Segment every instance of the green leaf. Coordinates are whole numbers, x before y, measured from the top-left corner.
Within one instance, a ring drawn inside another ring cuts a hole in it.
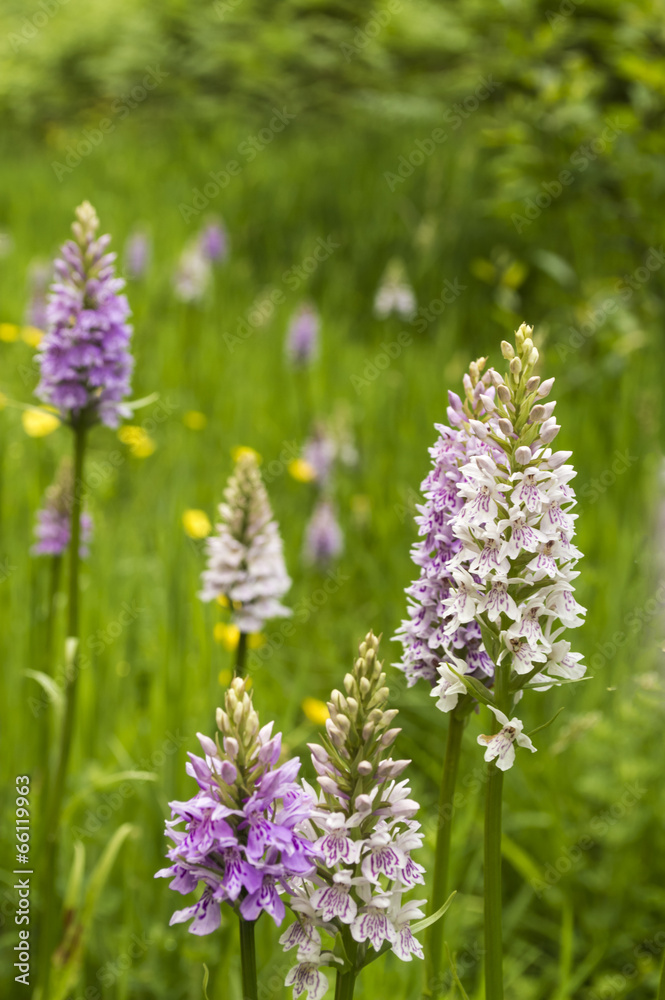
[[[479,616],[476,621],[480,628],[484,647],[486,651],[495,664],[500,648],[498,637],[492,628]]]
[[[27,669],[23,672],[25,676],[35,680],[43,689],[54,706],[56,712],[61,715],[64,705],[64,697],[62,689],[58,683],[50,676],[40,671]]]
[[[203,993],[205,1000],[209,1000],[207,989],[208,984],[209,980],[209,970],[206,964],[203,962],[203,967],[204,971],[202,985]]]
[[[531,732],[529,735],[530,737],[543,730],[550,726],[556,719],[564,710],[562,706],[549,721],[545,723],[533,730]]]
[[[80,975],[86,940],[91,928],[95,907],[108,878],[118,853],[126,838],[137,829],[134,825],[126,823],[118,829],[108,843],[91,875],[86,888],[83,905],[70,919],[63,939],[52,959],[53,967],[52,986],[48,1000],[64,1000],[69,993],[73,992]],[[76,883],[82,873],[80,869],[80,853],[75,858],[68,895],[72,897]]]
[[[124,406],[130,409],[134,412],[139,409],[151,404],[159,399],[159,393],[154,392],[140,399],[122,403]]]
[[[457,892],[455,889],[441,907],[433,914],[416,923],[411,925],[411,933],[418,933],[436,922],[443,917],[443,916],[450,907]]]
[[[453,674],[460,679],[470,693],[485,705],[493,705],[495,704],[489,693],[487,688],[476,679],[462,674],[457,671],[448,663],[447,665]]]
[[[78,841],[74,845],[74,858],[67,885],[63,906],[65,911],[75,911],[80,906],[81,892],[85,868],[85,848],[82,842]]]

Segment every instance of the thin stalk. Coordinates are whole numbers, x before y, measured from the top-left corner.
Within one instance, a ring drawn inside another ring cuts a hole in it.
[[[487,763],[487,780],[484,837],[484,903],[485,925],[485,1000],[503,1000],[502,884],[502,857],[501,850],[503,773],[494,761]],[[495,694],[498,707],[505,712],[509,707],[509,696],[510,662],[495,667]],[[500,725],[497,720],[493,731],[500,731]]]
[[[62,565],[62,555],[57,555],[50,558],[49,588],[44,641],[44,672],[49,676],[54,676],[53,649],[56,615],[56,600],[59,590]],[[46,807],[49,798],[51,757],[51,713],[47,710],[40,731],[41,747],[40,758],[43,768],[43,780],[41,796],[42,802],[42,827],[44,831],[47,829],[45,821]]]
[[[67,666],[65,685],[65,706],[56,771],[50,794],[47,812],[45,845],[42,874],[44,887],[39,979],[42,997],[47,1000],[50,974],[50,962],[59,913],[55,891],[59,841],[58,837],[65,784],[74,728],[78,672],[78,649]],[[82,507],[82,492],[86,431],[82,423],[74,429],[74,482],[72,499],[68,601],[67,639],[79,640],[79,570],[80,526]]]
[[[435,913],[444,903],[447,895],[454,796],[463,734],[466,722],[464,718],[459,718],[452,711],[449,715],[449,721],[439,798],[437,834],[432,892],[427,915]],[[439,979],[442,961],[442,950],[444,923],[443,917],[429,927],[427,936],[424,997],[438,997],[442,989]]]
[[[52,677],[54,673],[52,660],[53,646],[53,641],[55,629],[55,607],[57,595],[59,591],[62,562],[62,555],[54,555],[51,560],[48,603],[45,638],[45,672]]]
[[[258,995],[256,961],[255,938],[255,921],[246,921],[241,917],[239,921],[240,929],[240,946],[242,977],[243,1000],[257,1000]]]
[[[236,654],[235,666],[234,671],[234,675],[241,678],[244,674],[247,650],[247,633],[241,631],[239,638]]]

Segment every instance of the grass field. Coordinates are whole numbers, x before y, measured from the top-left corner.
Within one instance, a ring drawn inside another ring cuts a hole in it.
[[[661,420],[663,273],[659,263],[644,281],[636,271],[660,244],[662,196],[651,214],[635,214],[631,191],[618,192],[623,215],[595,196],[622,141],[520,232],[509,216],[539,188],[524,171],[512,205],[495,181],[502,165],[473,119],[391,192],[386,177],[430,130],[416,125],[391,131],[344,122],[332,129],[298,118],[249,160],[238,149],[267,124],[260,119],[206,129],[177,118],[156,118],[139,109],[59,181],[53,168],[80,129],[2,140],[0,220],[14,247],[0,263],[0,322],[23,323],[28,265],[36,257],[48,259],[66,236],[75,205],[90,198],[116,251],[139,222],[151,231],[155,253],[146,279],[127,285],[134,326],[134,395],[160,397],[135,416],[157,447],[140,459],[112,432],[98,427],[90,439],[88,504],[96,530],[82,579],[82,634],[90,665],[82,674],[62,842],[61,892],[74,857],[73,840],[83,839],[87,873],[117,828],[127,821],[134,826],[89,921],[84,963],[71,1000],[182,1000],[202,997],[203,962],[210,968],[209,1000],[240,996],[235,922],[225,916],[221,933],[199,940],[168,924],[175,902],[154,873],[162,864],[167,801],[191,794],[183,765],[199,731],[210,732],[233,657],[212,635],[224,612],[196,599],[205,552],[183,531],[182,514],[192,508],[214,515],[238,445],[253,446],[271,469],[269,489],[294,583],[286,602],[298,610],[292,637],[273,622],[266,632],[270,654],[251,654],[254,699],[263,717],[272,717],[311,778],[306,744],[317,728],[301,708],[305,697],[323,699],[340,683],[366,630],[383,633],[382,652],[390,664],[400,648],[390,640],[406,611],[403,589],[413,577],[414,502],[448,398],[472,358],[483,355],[500,364],[499,342],[524,320],[535,325],[544,377],[555,376],[561,447],[574,450],[582,563],[577,596],[589,614],[576,642],[590,664],[588,681],[524,705],[529,729],[565,709],[507,780],[504,855],[508,995],[516,1000],[654,997],[665,940],[665,805],[662,792],[663,672]],[[3,771],[12,790],[14,774],[31,774],[35,817],[54,719],[28,669],[45,670],[49,561],[29,557],[35,511],[70,440],[65,428],[41,439],[25,435],[19,409],[8,404],[0,415],[0,632]],[[451,879],[459,892],[446,923],[446,936],[469,998],[482,996],[482,797],[476,778],[484,716],[472,717],[465,737]],[[286,467],[316,418],[337,412],[350,422],[359,463],[338,473],[334,490],[346,543],[325,592],[326,573],[303,567],[301,549],[315,489],[291,478]],[[401,672],[389,670],[393,704],[400,709],[399,756],[413,757],[411,776],[427,836],[419,861],[429,868],[446,721],[422,687],[406,690]],[[232,248],[201,307],[181,304],[173,295],[170,278],[183,245],[212,213],[224,216]],[[439,316],[411,325],[372,316],[373,294],[388,260],[403,258],[420,306],[430,309],[450,283],[460,290]],[[322,353],[311,372],[295,373],[283,360],[284,333],[293,310],[305,296],[314,300],[322,315]],[[362,974],[356,996],[418,998],[421,968],[389,958]],[[0,390],[10,399],[30,403],[36,379],[32,347],[20,340],[0,343]],[[259,970],[263,1000],[291,995],[282,984],[287,962],[266,919],[258,925]],[[4,981],[10,982],[13,943],[12,802],[8,793],[2,833]],[[185,222],[180,206],[234,158],[243,168],[200,214]],[[556,178],[571,152],[551,138],[542,175]],[[381,359],[403,330],[408,342],[383,370]],[[205,414],[204,428],[187,427],[189,410]],[[62,594],[55,650],[65,637]],[[317,246],[327,247],[309,276],[305,271]]]

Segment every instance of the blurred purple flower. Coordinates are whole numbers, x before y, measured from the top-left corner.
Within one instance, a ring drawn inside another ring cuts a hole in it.
[[[47,555],[60,556],[68,549],[71,537],[71,514],[74,488],[71,461],[63,460],[54,482],[46,491],[44,507],[36,514],[35,537],[36,541],[31,550],[31,555]],[[88,547],[92,533],[92,518],[84,511],[81,515],[81,534],[79,552],[81,558],[87,557],[89,553]]]
[[[303,556],[306,564],[324,567],[342,553],[344,544],[343,534],[337,519],[333,505],[330,501],[324,499],[319,501],[306,528]]]
[[[228,239],[228,235],[225,227],[221,220],[211,220],[205,225],[200,234],[199,240],[199,244],[201,251],[206,259],[213,263],[222,263],[227,259],[229,251]]]
[[[72,424],[101,422],[110,427],[116,427],[121,418],[132,412],[121,402],[129,393],[133,359],[129,351],[132,329],[126,321],[130,313],[126,297],[119,293],[125,282],[115,276],[114,254],[105,253],[111,236],[95,237],[99,221],[91,204],[85,201],[76,211],[77,221],[71,226],[76,240],[66,241],[54,266],[56,279],[51,289],[47,310],[47,332],[38,349],[41,378],[36,390],[38,398],[59,410],[63,420]]]
[[[125,271],[129,278],[136,280],[141,279],[145,274],[149,265],[151,256],[151,239],[144,230],[135,230],[127,239],[124,250],[124,259]]]
[[[287,358],[293,365],[302,367],[312,362],[318,353],[320,320],[318,314],[312,305],[304,302],[294,314],[289,325],[285,347]]]

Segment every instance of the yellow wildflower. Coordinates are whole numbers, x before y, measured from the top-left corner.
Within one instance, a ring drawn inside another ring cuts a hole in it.
[[[244,455],[249,455],[253,456],[257,463],[260,464],[262,460],[261,455],[254,449],[248,446],[236,446],[231,451],[232,458],[236,463]]]
[[[199,411],[189,410],[183,416],[183,422],[188,429],[195,430],[201,430],[207,425],[207,418],[205,414]]]
[[[21,337],[25,343],[34,348],[38,347],[44,336],[43,331],[33,326],[25,326],[21,331]]]
[[[229,651],[234,651],[238,645],[240,634],[239,628],[234,624],[217,623],[214,627],[213,635],[216,641],[223,645]]]
[[[131,453],[134,457],[141,458],[146,458],[153,454],[156,449],[156,443],[147,433],[142,427],[131,425],[125,425],[118,430],[118,437],[121,442],[128,445]]]
[[[59,427],[61,422],[55,414],[42,409],[35,408],[24,410],[21,417],[24,430],[30,437],[41,437],[49,435]]]
[[[18,340],[20,329],[16,324],[4,323],[0,323],[0,340],[6,342],[12,342]]]
[[[197,539],[201,539],[207,537],[211,531],[211,523],[205,511],[198,509],[188,509],[183,512],[182,518],[182,522],[185,532],[190,538]]]
[[[324,702],[316,698],[311,697],[307,697],[302,700],[301,707],[303,712],[310,721],[318,725],[324,725],[329,716],[328,708]]]
[[[292,478],[299,482],[306,483],[313,481],[317,475],[316,470],[312,464],[302,458],[295,458],[288,465],[288,471]]]

